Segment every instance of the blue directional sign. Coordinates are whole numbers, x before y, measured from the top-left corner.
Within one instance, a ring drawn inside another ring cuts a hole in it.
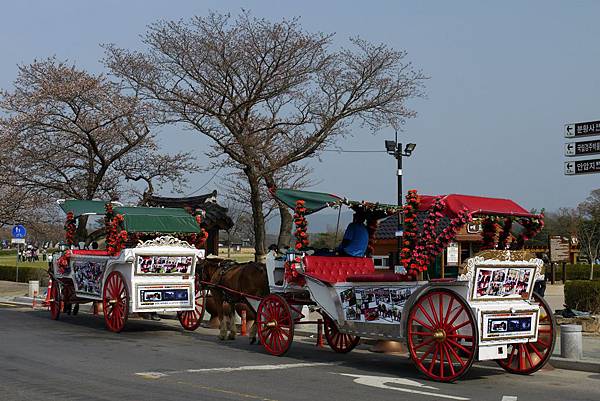
[[[13,238],[23,238],[25,237],[27,232],[24,226],[22,225],[15,225],[12,229],[12,234]]]

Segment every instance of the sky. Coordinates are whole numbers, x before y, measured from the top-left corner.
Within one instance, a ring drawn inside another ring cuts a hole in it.
[[[0,87],[10,89],[17,72],[17,65],[52,56],[70,61],[93,72],[103,72],[101,43],[114,43],[122,47],[141,49],[140,36],[149,24],[160,19],[177,20],[205,14],[210,10],[235,13],[247,8],[257,16],[274,20],[297,16],[308,31],[335,32],[335,45],[345,45],[349,37],[358,36],[408,52],[408,59],[428,76],[425,90],[427,97],[408,103],[419,115],[406,123],[399,137],[403,143],[413,142],[418,145],[412,156],[404,160],[404,190],[415,189],[424,194],[456,193],[511,198],[526,208],[553,210],[575,206],[600,185],[600,175],[564,176],[563,125],[572,122],[600,120],[600,46],[599,1],[510,1],[494,2],[468,1],[178,1],[39,1],[3,1],[0,22]],[[326,152],[319,159],[310,161],[316,186],[311,188],[355,199],[394,203],[396,199],[396,160],[384,153],[346,153]],[[167,151],[194,150],[200,164],[208,164],[204,154],[210,143],[199,134],[169,127],[160,133],[161,144]],[[356,128],[351,137],[341,140],[338,145],[345,150],[383,150],[385,139],[393,139],[394,131],[387,129],[375,134]],[[193,173],[184,194],[211,192],[223,173],[215,175],[210,171]]]

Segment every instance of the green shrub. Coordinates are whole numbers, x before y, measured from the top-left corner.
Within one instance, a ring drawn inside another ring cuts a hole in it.
[[[39,280],[41,285],[47,285],[48,281],[48,277],[47,268],[27,267],[19,266],[19,282],[27,282],[30,280]],[[0,280],[11,281],[15,281],[16,275],[16,266],[0,266]]]
[[[564,288],[565,301],[566,305],[573,309],[584,311],[588,311],[594,314],[600,314],[600,281],[578,280],[567,281]]]
[[[590,269],[590,265],[586,264],[566,264],[567,274],[567,280],[589,280]],[[556,273],[555,276],[556,280],[558,281],[562,280],[562,265],[559,264],[555,264]],[[600,280],[600,265],[594,265],[594,280]],[[549,264],[545,268],[546,276],[547,280],[551,280],[551,268]]]
[[[0,256],[4,256],[13,255],[16,257],[16,249],[1,249],[0,252]]]

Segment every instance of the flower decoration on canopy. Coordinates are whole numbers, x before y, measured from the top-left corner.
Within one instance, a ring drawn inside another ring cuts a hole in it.
[[[434,249],[434,241],[436,236],[439,223],[444,216],[443,211],[446,205],[443,196],[437,196],[435,199],[423,224],[423,231],[421,235],[413,257],[420,268],[420,271],[426,270],[430,259],[429,255],[433,255]]]
[[[407,192],[406,200],[406,204],[403,208],[402,212],[404,217],[403,222],[403,228],[402,247],[400,253],[400,259],[402,264],[408,272],[409,271],[416,268],[416,264],[412,263],[412,254],[415,248],[417,239],[417,229],[416,220],[420,199],[416,190],[411,190]]]
[[[495,249],[496,225],[496,219],[492,216],[488,216],[483,220],[482,225],[482,242],[481,249]]]
[[[543,229],[544,225],[544,215],[543,213],[533,218],[529,219],[522,219],[519,223],[523,226],[523,230],[518,236],[516,240],[511,245],[511,249],[520,249],[524,247],[525,242],[533,238]]]
[[[295,250],[301,250],[307,248],[309,244],[309,237],[307,231],[307,221],[305,215],[307,210],[305,206],[305,200],[298,200],[295,206],[294,221],[296,228],[295,235],[296,239]]]
[[[125,246],[128,238],[128,234],[124,227],[124,219],[123,215],[114,213],[111,202],[105,205],[106,244],[107,251],[110,255],[114,256],[118,255]]]
[[[508,243],[508,238],[509,238],[512,227],[512,219],[511,217],[507,217],[504,219],[502,231],[500,233],[498,237],[498,240],[497,249],[502,250],[503,250],[507,249]]]
[[[76,220],[72,211],[67,212],[66,220],[64,225],[65,233],[65,237],[66,241],[69,246],[73,245],[75,242],[76,224]]]

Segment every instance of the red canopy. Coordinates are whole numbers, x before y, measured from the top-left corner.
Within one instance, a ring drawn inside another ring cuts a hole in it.
[[[492,198],[488,197],[474,196],[455,194],[450,194],[443,196],[446,206],[446,213],[451,216],[456,216],[459,211],[466,208],[472,215],[498,215],[524,217],[537,217],[537,215],[532,214],[522,207],[510,199]],[[436,197],[428,195],[421,195],[420,198],[419,210],[423,211],[429,209],[432,205]]]

